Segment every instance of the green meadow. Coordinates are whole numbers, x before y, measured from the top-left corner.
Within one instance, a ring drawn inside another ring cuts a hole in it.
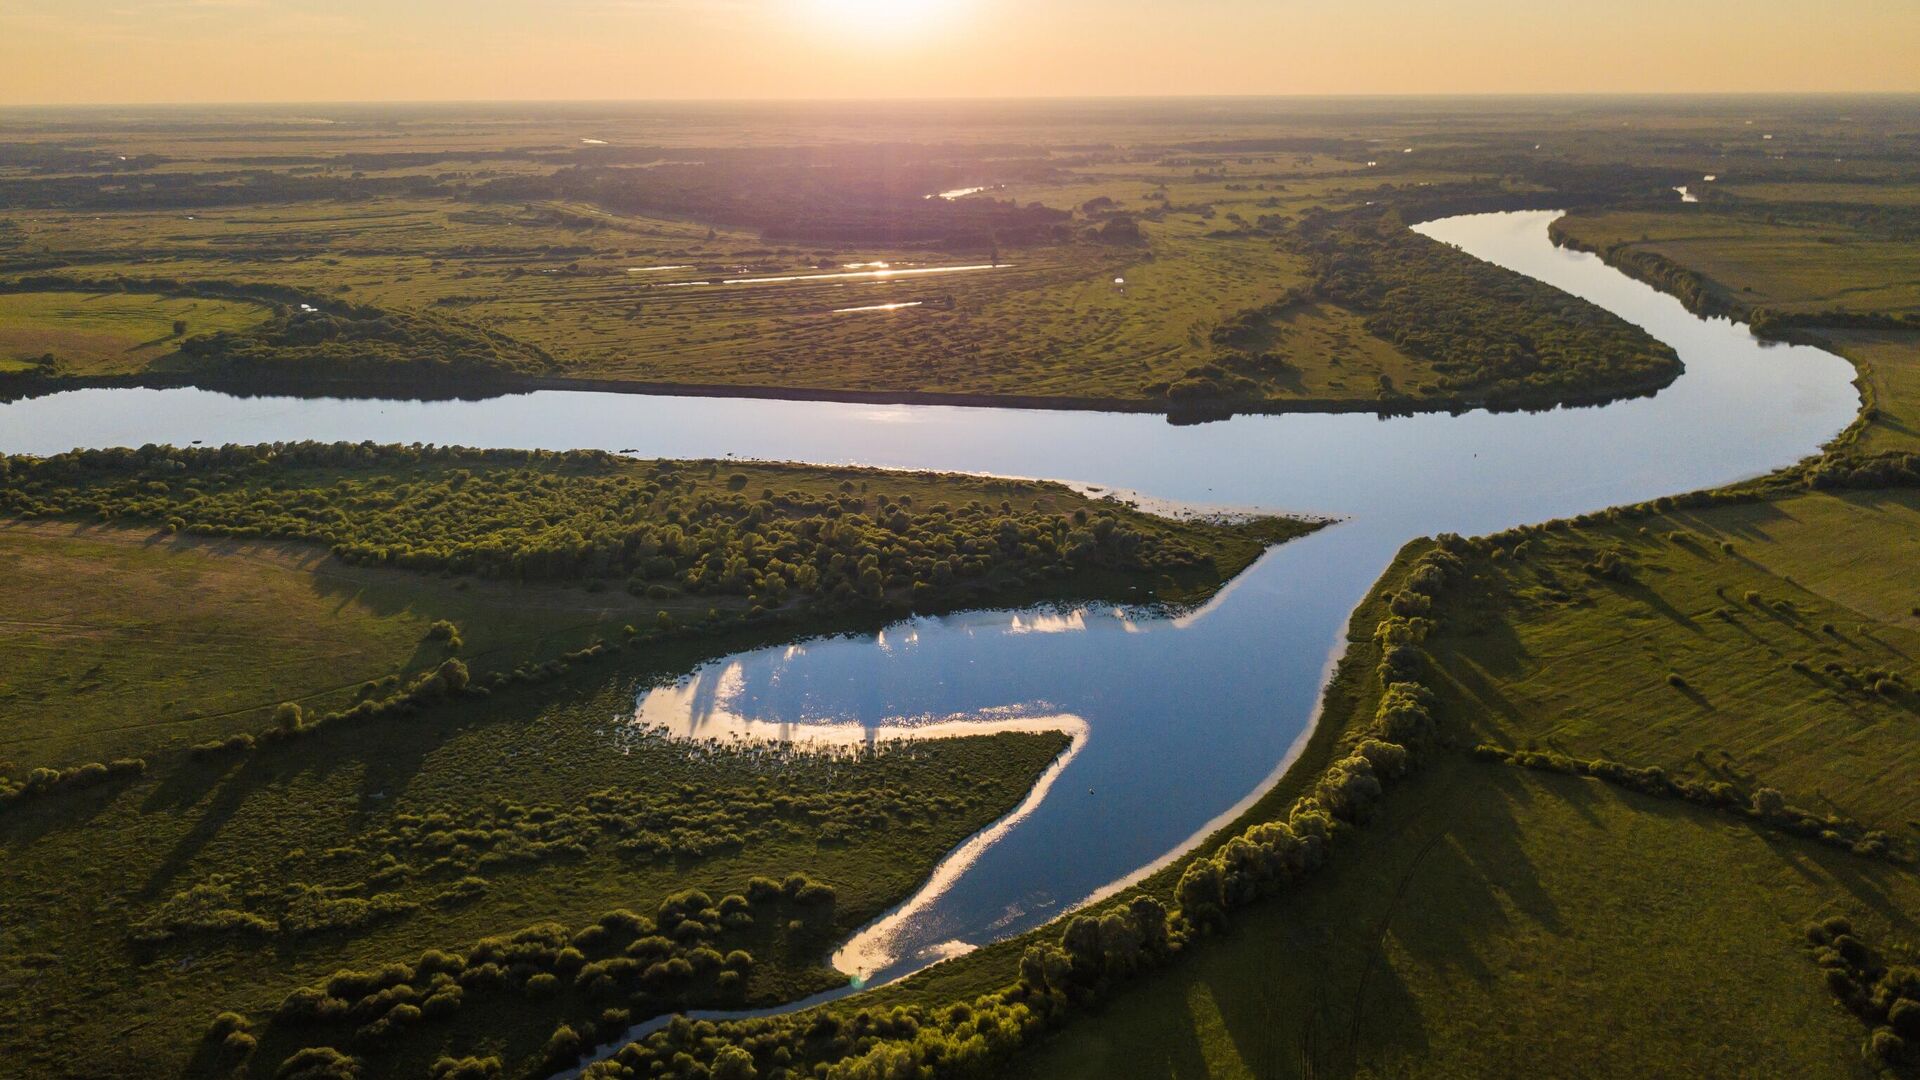
[[[52,356],[65,374],[110,375],[133,373],[164,364],[186,335],[243,330],[260,322],[266,315],[263,305],[201,298],[180,298],[114,291],[94,293],[50,291],[0,294],[0,370],[30,370],[45,357]]]

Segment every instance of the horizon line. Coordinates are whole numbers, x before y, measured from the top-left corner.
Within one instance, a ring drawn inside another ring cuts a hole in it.
[[[775,97],[447,98],[384,99],[326,98],[167,100],[106,102],[50,101],[0,103],[0,112],[28,110],[64,110],[228,108],[564,105],[718,105],[751,106],[1093,103],[1100,102],[1204,102],[1452,100],[1580,100],[1729,99],[1920,98],[1920,89],[1900,90],[1835,89],[1831,90],[1615,90],[1327,92],[1122,94],[873,96]]]

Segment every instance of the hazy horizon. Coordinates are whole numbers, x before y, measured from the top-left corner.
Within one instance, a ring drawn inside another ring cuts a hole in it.
[[[1119,104],[1131,102],[1178,103],[1357,103],[1485,101],[1593,103],[1612,102],[1810,101],[1920,98],[1920,89],[1876,91],[1836,90],[1768,91],[1529,91],[1221,94],[1208,93],[1007,95],[790,97],[678,97],[644,96],[591,98],[374,98],[57,102],[0,103],[0,111],[194,110],[205,109],[279,110],[304,107],[361,108],[495,108],[505,106],[553,107],[681,106],[692,107],[755,107],[969,105]]]
[[[1920,93],[1920,4],[1889,0],[1803,5],[1786,0],[1709,0],[1682,8],[1640,0],[1583,6],[1468,0],[1439,9],[1409,0],[1367,0],[1323,9],[1257,0],[1200,0],[1175,10],[1134,0],[1069,0],[1021,5],[1011,0],[559,0],[546,4],[428,0],[397,9],[368,0],[17,0],[0,13],[0,106],[695,101],[788,101],[1275,97],[1824,93]]]

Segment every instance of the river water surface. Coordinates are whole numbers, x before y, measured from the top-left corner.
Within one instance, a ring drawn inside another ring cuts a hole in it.
[[[876,635],[825,639],[727,657],[637,701],[635,719],[693,737],[818,737],[829,742],[1027,726],[1068,730],[1075,743],[1016,812],[950,855],[919,895],[845,945],[835,963],[865,984],[885,981],[1056,917],[1176,855],[1263,792],[1305,737],[1347,617],[1403,543],[1443,531],[1476,534],[1750,477],[1800,460],[1849,423],[1859,405],[1850,364],[1820,349],[1759,343],[1741,324],[1693,316],[1679,303],[1583,254],[1554,248],[1546,234],[1552,211],[1443,218],[1417,231],[1601,305],[1674,347],[1687,370],[1659,395],[1605,406],[1524,413],[1376,417],[1362,414],[1258,416],[1180,427],[1150,415],[541,392],[467,403],[235,397],[199,390],[81,390],[0,407],[0,451],[49,454],[79,447],[314,439],[625,451],[660,457],[742,457],[992,473],[1066,480],[1187,503],[1339,516],[1341,523],[1272,550],[1203,608],[1177,615],[1109,606],[964,614],[904,621]]]

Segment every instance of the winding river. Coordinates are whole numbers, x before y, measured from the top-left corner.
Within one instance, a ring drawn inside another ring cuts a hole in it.
[[[816,737],[829,742],[1034,726],[1070,731],[1074,744],[1015,812],[950,855],[914,898],[845,945],[834,961],[860,984],[880,983],[1059,916],[1177,855],[1267,789],[1305,738],[1348,615],[1406,540],[1445,531],[1475,534],[1746,478],[1798,461],[1847,424],[1859,406],[1848,362],[1815,348],[1760,343],[1741,324],[1703,318],[1588,255],[1554,248],[1546,234],[1552,211],[1442,218],[1417,231],[1601,305],[1673,346],[1687,370],[1659,395],[1610,405],[1543,412],[1377,418],[1368,414],[1252,416],[1198,426],[1174,426],[1150,415],[540,392],[467,403],[237,397],[199,390],[80,390],[0,407],[0,451],[49,454],[80,446],[313,439],[458,443],[486,447],[597,448],[671,457],[745,457],[1049,477],[1201,506],[1272,509],[1335,516],[1340,523],[1272,550],[1203,608],[1175,615],[1122,607],[979,612],[903,621],[876,635],[824,639],[727,657],[640,698],[635,720],[699,738]]]

